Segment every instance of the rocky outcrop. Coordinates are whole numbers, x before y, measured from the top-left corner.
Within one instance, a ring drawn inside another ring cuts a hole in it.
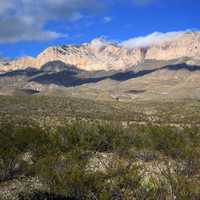
[[[80,69],[89,71],[98,70],[111,70],[115,69],[115,70],[127,68],[137,64],[141,61],[141,57],[142,55],[140,49],[134,49],[130,50],[125,48],[122,48],[116,45],[107,43],[100,39],[94,39],[91,43],[78,46],[69,46],[51,47],[47,49],[43,52],[36,58],[37,62],[37,66],[42,66],[47,63],[52,61],[59,60],[67,64],[73,65]]]
[[[198,32],[186,32],[178,37],[177,39],[170,42],[169,42],[156,46],[149,47],[146,54],[146,59],[166,60],[170,60],[180,58],[182,57],[186,57],[195,58],[200,56],[200,33]]]
[[[46,65],[55,61],[60,61],[60,63],[64,63],[67,65],[74,66],[79,69],[90,71],[101,70],[125,70],[138,64],[142,62],[146,59],[151,60],[163,60],[165,61],[174,59],[187,57],[192,58],[198,58],[200,55],[200,32],[187,32],[180,34],[172,40],[168,40],[167,42],[161,43],[158,45],[154,45],[143,48],[129,48],[119,45],[110,43],[105,41],[101,39],[95,39],[87,44],[49,47],[41,53],[35,58],[31,57],[25,57],[14,61],[0,62],[0,72],[11,71],[21,69],[31,68],[35,68],[39,69]]]
[[[29,68],[38,68],[40,67],[36,65],[36,59],[32,57],[28,56],[27,57],[23,57],[15,60],[9,61],[9,60],[2,62],[0,62],[0,71],[1,73],[4,72],[10,71],[21,70]]]

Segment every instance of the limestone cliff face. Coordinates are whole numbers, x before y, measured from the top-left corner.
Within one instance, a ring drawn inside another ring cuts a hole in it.
[[[123,48],[113,44],[109,44],[99,39],[94,39],[91,43],[78,46],[69,46],[51,47],[47,49],[43,52],[36,58],[37,62],[37,66],[41,66],[40,67],[49,62],[57,60],[61,61],[67,64],[73,65],[80,69],[91,71],[94,70],[108,70],[117,69],[115,70],[127,68],[137,64],[141,61],[141,53],[140,49],[133,49],[131,50]]]
[[[12,61],[11,64],[14,70],[19,69],[33,68],[37,68],[36,62],[35,58],[28,56],[24,57],[23,57],[19,59]]]
[[[170,60],[179,58],[184,57],[189,57],[193,58],[198,57],[200,56],[200,33],[198,32],[187,32],[178,37],[177,38],[177,39],[170,42],[155,46],[149,47],[145,58],[147,59],[166,60]]]
[[[29,68],[38,68],[38,66],[36,64],[36,59],[32,57],[26,56],[28,57],[23,57],[16,60],[8,61],[10,60],[0,62],[0,72],[4,72],[17,70],[21,70]]]
[[[41,53],[35,58],[29,57],[25,57],[14,61],[0,62],[0,72],[11,71],[20,69],[33,68],[40,68],[50,62],[55,61],[60,61],[65,64],[74,66],[79,69],[91,71],[96,70],[124,70],[134,66],[141,62],[145,59],[166,60],[170,60],[184,57],[197,58],[200,56],[200,32],[185,32],[178,37],[174,40],[163,43],[159,45],[154,45],[144,48],[132,48],[132,49],[123,47],[116,44],[109,43],[105,41],[100,39],[96,39],[87,44],[62,46],[50,47],[45,50]]]

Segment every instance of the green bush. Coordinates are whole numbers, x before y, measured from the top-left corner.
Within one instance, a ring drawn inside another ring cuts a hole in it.
[[[38,177],[48,191],[48,196],[61,195],[67,198],[83,199],[96,199],[103,200],[110,199],[121,200],[138,199],[155,200],[172,199],[185,200],[189,199],[194,200],[198,200],[200,196],[200,132],[198,128],[187,128],[183,129],[177,128],[147,125],[145,126],[134,126],[124,127],[119,123],[76,121],[67,123],[64,127],[52,128],[52,129],[41,127],[35,124],[26,123],[16,124],[9,123],[0,125],[0,181],[3,182],[22,175],[27,177],[32,176]],[[92,161],[97,163],[99,167],[93,169],[91,166]],[[30,156],[29,160],[23,158],[28,153]],[[100,164],[98,164],[98,154],[100,157]]]

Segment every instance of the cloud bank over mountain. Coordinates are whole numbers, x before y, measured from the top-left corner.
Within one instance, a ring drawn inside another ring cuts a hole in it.
[[[156,32],[152,33],[146,36],[136,37],[134,37],[120,43],[120,45],[129,48],[147,47],[149,46],[158,45],[160,45],[166,43],[171,42],[178,39],[180,37],[187,31],[180,31],[176,32],[166,32],[168,33]]]

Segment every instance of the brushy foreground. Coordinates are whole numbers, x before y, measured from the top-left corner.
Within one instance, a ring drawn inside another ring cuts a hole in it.
[[[104,200],[178,200],[200,200],[200,132],[199,128],[192,127],[188,128],[180,128],[146,125],[140,126],[132,125],[124,127],[121,123],[75,121],[68,123],[64,126],[48,128],[41,127],[36,124],[25,123],[15,124],[6,122],[1,123],[0,132],[0,199],[36,200],[51,199]],[[16,182],[18,182],[22,185],[29,180],[29,183],[20,190]],[[15,183],[14,187],[9,187]],[[38,187],[33,185],[38,183]]]

